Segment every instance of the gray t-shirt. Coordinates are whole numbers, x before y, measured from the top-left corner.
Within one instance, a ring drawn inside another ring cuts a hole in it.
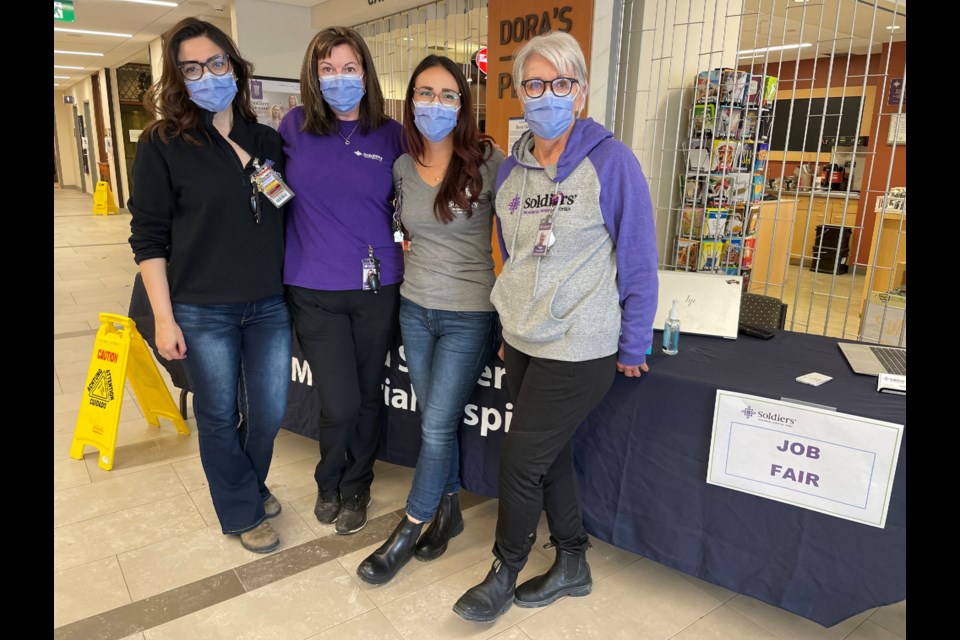
[[[400,289],[401,295],[424,308],[449,311],[495,311],[489,296],[495,281],[491,242],[492,222],[497,171],[504,158],[503,153],[495,149],[480,170],[483,183],[481,193],[469,219],[461,209],[451,206],[455,219],[445,224],[436,219],[433,206],[440,186],[427,185],[417,173],[414,159],[408,153],[399,157],[393,167],[394,184],[401,195],[401,219],[409,235],[410,249],[406,256],[404,279]]]

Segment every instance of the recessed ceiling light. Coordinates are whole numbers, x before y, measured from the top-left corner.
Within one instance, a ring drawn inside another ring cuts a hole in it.
[[[178,7],[177,3],[158,0],[124,0],[128,2],[161,6],[170,7]]]
[[[54,68],[59,69],[81,70],[85,69],[84,68],[84,67],[77,66],[55,65],[54,64]]]
[[[103,53],[93,52],[65,51],[67,50],[54,50],[54,54],[76,55],[95,56],[103,56]]]
[[[61,85],[58,83],[54,83],[53,87],[54,86],[57,87]]]
[[[56,79],[70,79],[70,77],[68,76],[55,76],[57,75],[53,76]]]
[[[901,28],[900,25],[891,25],[886,27],[887,30],[892,30],[890,31],[898,30]]]
[[[132,34],[84,30],[55,27],[53,31],[73,34],[88,35],[99,35],[104,36],[128,38],[132,37]]]
[[[812,43],[802,43],[798,44],[781,45],[755,49],[737,51],[738,55],[758,53],[762,53],[772,51],[795,49],[804,48],[812,46]]]

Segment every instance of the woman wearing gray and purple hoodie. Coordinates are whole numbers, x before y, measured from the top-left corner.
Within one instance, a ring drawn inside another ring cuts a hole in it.
[[[467,591],[453,607],[467,621],[492,622],[515,602],[519,607],[544,607],[564,596],[585,596],[593,589],[587,558],[588,536],[582,523],[572,445],[575,430],[611,388],[617,371],[634,378],[648,372],[645,355],[651,344],[658,285],[653,208],[645,178],[633,152],[596,121],[577,118],[587,98],[586,62],[577,41],[567,33],[555,32],[532,38],[515,55],[513,74],[530,130],[522,136],[498,171],[496,209],[504,267],[490,296],[502,322],[507,385],[514,406],[512,422],[501,451],[499,479],[499,508],[493,566],[483,582]],[[515,585],[535,540],[541,511],[545,511],[557,559],[547,573]]]

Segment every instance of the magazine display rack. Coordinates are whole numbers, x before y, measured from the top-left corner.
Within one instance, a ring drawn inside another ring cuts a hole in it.
[[[747,290],[756,242],[756,228],[763,191],[768,149],[768,138],[772,122],[772,106],[778,79],[771,76],[756,76],[744,71],[723,68],[700,72],[697,77],[684,155],[684,172],[680,177],[682,209],[678,220],[674,264],[677,269],[744,276],[744,290]]]

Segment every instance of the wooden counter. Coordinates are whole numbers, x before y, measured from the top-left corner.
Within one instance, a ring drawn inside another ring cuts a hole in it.
[[[882,214],[877,213],[870,246],[870,251],[867,257],[867,267],[863,292],[863,300],[868,301],[872,291],[888,292],[904,285],[906,266],[906,221],[904,213],[889,211]]]
[[[793,227],[798,201],[796,197],[786,197],[776,201],[763,201],[759,204],[760,210],[756,233],[756,244],[749,288],[751,292],[782,298],[783,288],[787,275],[787,266],[790,250],[790,237]]]

